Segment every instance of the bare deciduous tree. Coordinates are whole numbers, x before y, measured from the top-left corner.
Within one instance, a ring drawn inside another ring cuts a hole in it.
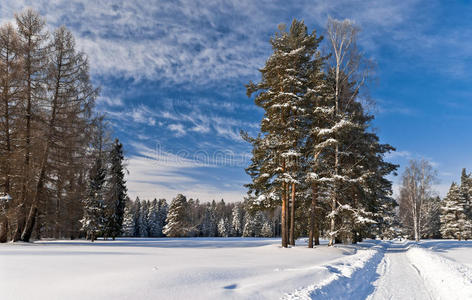
[[[414,237],[416,241],[420,240],[424,217],[423,214],[426,208],[426,202],[431,198],[433,193],[432,186],[436,180],[436,172],[428,161],[423,159],[419,161],[411,160],[408,167],[405,170],[402,177],[402,185],[400,193],[400,215],[404,224],[404,225],[412,227]]]

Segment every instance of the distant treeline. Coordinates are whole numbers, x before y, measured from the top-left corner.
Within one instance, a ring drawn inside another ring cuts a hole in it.
[[[198,200],[188,199],[180,194],[172,200],[169,207],[165,199],[155,199],[151,201],[137,199],[133,201],[127,201],[123,226],[123,235],[130,237],[161,237],[165,236],[174,237],[237,237],[241,236],[248,237],[269,237],[280,236],[280,219],[278,210],[271,210],[252,212],[248,211],[243,203],[227,203],[223,200],[202,203]]]

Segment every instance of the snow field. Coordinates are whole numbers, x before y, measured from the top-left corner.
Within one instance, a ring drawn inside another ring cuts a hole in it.
[[[100,240],[92,244],[87,241],[42,241],[31,244],[5,244],[0,246],[0,290],[2,290],[2,300],[33,299],[168,299],[278,299],[284,294],[323,278],[317,268],[341,257],[347,257],[356,252],[355,249],[328,248],[325,244],[314,249],[306,249],[306,244],[300,241],[299,246],[289,249],[279,247],[280,239],[246,238],[191,238],[173,239],[169,238],[155,239],[136,238],[113,241]]]
[[[314,249],[306,249],[306,240],[299,240],[296,247],[288,249],[280,248],[280,239],[270,238],[135,238],[112,241],[99,240],[93,244],[87,241],[40,241],[33,243],[0,244],[0,287],[2,300],[33,299],[114,299],[281,299],[427,299],[472,299],[472,243],[442,240],[419,242],[366,241],[357,245],[339,245],[328,248],[325,242]],[[450,258],[452,252],[455,256],[455,261]]]

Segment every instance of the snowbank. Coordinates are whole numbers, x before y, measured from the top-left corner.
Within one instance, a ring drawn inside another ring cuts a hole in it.
[[[411,263],[417,270],[420,275],[424,280],[425,284],[429,290],[434,291],[434,295],[439,299],[472,299],[472,269],[462,264],[456,262],[434,253],[428,250],[417,247],[411,247],[407,253],[407,255]]]
[[[364,299],[373,292],[374,288],[373,284],[379,276],[376,272],[377,267],[384,255],[384,250],[385,244],[382,243],[378,244],[371,244],[369,249],[358,249],[356,254],[341,258],[332,262],[328,265],[323,265],[317,274],[322,276],[323,280],[317,280],[312,284],[306,287],[285,295],[282,299],[342,299],[346,297],[350,299]]]

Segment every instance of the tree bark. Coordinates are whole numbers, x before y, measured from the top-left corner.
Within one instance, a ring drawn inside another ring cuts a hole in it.
[[[281,219],[281,223],[282,247],[286,248],[288,247],[287,236],[287,206],[286,187],[285,189],[286,184],[284,181],[282,184],[282,200]],[[282,172],[285,172],[285,160],[283,160],[282,165]]]
[[[309,240],[308,247],[310,248],[314,248],[315,230],[316,207],[317,196],[315,184],[312,184],[312,198],[310,212],[310,216],[309,235]]]
[[[291,209],[290,214],[291,212],[290,219],[290,245],[295,246],[295,229],[294,225],[295,213],[295,200],[296,188],[295,183],[292,183],[291,192],[292,192],[291,196]]]
[[[5,216],[1,219],[0,220],[0,243],[4,243],[7,242],[8,238],[8,233],[9,227],[8,220],[7,216]]]

